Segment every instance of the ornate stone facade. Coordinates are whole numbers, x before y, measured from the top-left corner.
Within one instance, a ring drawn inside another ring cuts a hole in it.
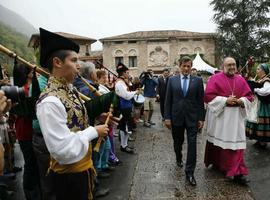
[[[148,66],[151,67],[159,67],[168,66],[169,64],[169,57],[168,59],[169,53],[169,45],[165,44],[163,45],[148,45],[148,54],[147,52],[148,58]]]
[[[216,62],[215,55],[215,34],[211,33],[201,33],[181,31],[144,31],[131,33],[107,38],[99,39],[103,44],[103,65],[110,68],[114,72],[116,63],[120,61],[130,67],[130,74],[137,76],[142,72],[150,68],[157,74],[161,73],[161,72],[164,67],[168,67],[172,68],[176,66],[181,55],[195,55],[198,51],[208,63],[215,66]]]

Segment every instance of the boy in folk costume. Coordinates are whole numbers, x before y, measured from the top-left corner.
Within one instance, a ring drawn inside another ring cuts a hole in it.
[[[87,113],[84,105],[77,92],[71,84],[78,72],[79,67],[78,58],[79,46],[68,39],[40,28],[40,65],[48,68],[50,72],[50,76],[47,87],[41,94],[37,104],[37,116],[46,145],[51,155],[51,159],[49,171],[52,175],[54,184],[54,190],[56,194],[56,199],[60,200],[64,199],[69,200],[80,200],[93,199],[92,190],[93,192],[93,181],[95,174],[91,157],[92,153],[91,140],[99,136],[106,136],[108,132],[107,124],[93,127],[89,126]]]

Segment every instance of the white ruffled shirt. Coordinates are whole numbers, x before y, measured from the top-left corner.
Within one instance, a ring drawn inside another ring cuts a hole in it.
[[[251,107],[248,111],[247,116],[247,121],[255,123],[258,123],[258,111],[260,107],[260,101],[258,99],[257,95],[254,95],[254,99],[252,103],[251,102]],[[270,94],[270,82],[265,82],[262,88],[256,88],[255,87],[254,92],[261,96],[266,96]]]
[[[90,141],[99,136],[95,128],[91,126],[82,131],[74,132],[70,131],[67,125],[67,114],[65,108],[60,99],[54,96],[45,97],[41,102],[37,104],[37,116],[44,139],[49,152],[54,159],[61,164],[71,164],[80,161],[87,153],[89,146]]]
[[[136,91],[128,91],[128,90],[127,86],[123,80],[118,80],[115,85],[115,91],[117,95],[127,100],[129,100],[133,98],[136,93]]]
[[[264,83],[262,88],[256,88],[255,87],[254,92],[261,96],[266,96],[270,94],[270,82],[266,82]]]

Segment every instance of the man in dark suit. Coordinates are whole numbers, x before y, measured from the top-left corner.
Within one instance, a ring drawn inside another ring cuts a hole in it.
[[[160,108],[162,119],[163,121],[164,119],[164,106],[166,94],[166,89],[168,78],[170,73],[169,69],[165,68],[164,70],[163,68],[163,74],[159,76],[158,81],[157,92],[157,96],[160,102]]]
[[[190,185],[194,186],[196,185],[196,181],[194,177],[194,172],[196,164],[196,141],[198,129],[200,129],[203,127],[204,117],[204,104],[203,99],[204,95],[204,91],[202,79],[196,76],[189,75],[191,74],[192,61],[190,57],[184,56],[179,61],[180,70],[180,74],[169,78],[167,85],[167,89],[165,103],[165,124],[168,128],[172,130],[172,133],[174,145],[174,149],[176,156],[177,165],[181,167],[183,166],[182,157],[182,145],[184,141],[184,133],[186,129],[187,135],[187,143],[188,147],[186,164],[185,171],[186,175],[186,179]]]

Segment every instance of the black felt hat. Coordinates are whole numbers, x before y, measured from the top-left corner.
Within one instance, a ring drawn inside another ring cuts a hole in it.
[[[128,67],[124,65],[124,64],[119,62],[117,66],[116,67],[116,71],[118,74],[126,71],[129,70]]]
[[[77,54],[79,51],[79,45],[78,45],[69,39],[59,35],[51,32],[44,29],[40,28],[40,64],[41,66],[46,68],[47,61],[51,55],[53,53],[58,50],[71,50],[76,52]]]

